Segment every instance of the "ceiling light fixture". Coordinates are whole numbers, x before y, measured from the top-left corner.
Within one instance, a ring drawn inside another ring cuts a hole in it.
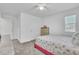
[[[46,9],[47,9],[47,5],[43,3],[41,3],[37,5],[37,9],[41,10],[42,11]]]
[[[39,7],[40,10],[44,10],[46,8],[42,6]]]

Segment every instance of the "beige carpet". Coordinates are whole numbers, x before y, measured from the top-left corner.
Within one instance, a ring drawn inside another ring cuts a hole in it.
[[[15,54],[16,55],[34,55],[35,53],[34,54],[35,49],[34,48],[34,44],[35,40],[29,42],[21,43],[17,40],[14,40],[12,41],[13,43]]]
[[[43,55],[43,53],[34,48],[34,46],[35,40],[30,41],[28,42],[20,43],[19,40],[16,39],[12,40],[11,40],[9,35],[4,35],[0,43],[0,55]]]

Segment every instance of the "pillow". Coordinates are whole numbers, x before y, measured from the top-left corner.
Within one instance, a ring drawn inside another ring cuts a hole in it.
[[[72,37],[72,44],[76,45],[74,46],[79,46],[79,32],[77,32],[73,34]]]

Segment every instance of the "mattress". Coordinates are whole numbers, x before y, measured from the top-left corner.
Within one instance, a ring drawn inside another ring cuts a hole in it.
[[[79,48],[74,46],[72,43],[72,37],[65,36],[59,35],[49,35],[45,36],[40,36],[36,38],[36,43],[34,44],[42,48],[41,52],[43,50],[48,51],[49,55],[51,52],[51,54],[62,55],[64,54],[67,55],[79,54]],[[50,53],[49,54],[49,52],[50,52]]]

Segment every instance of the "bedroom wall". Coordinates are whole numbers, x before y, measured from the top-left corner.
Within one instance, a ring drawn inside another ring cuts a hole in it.
[[[64,32],[64,16],[76,14],[77,16],[77,21],[76,30],[78,33],[79,29],[79,8],[75,8],[73,9],[72,9],[64,11],[54,14],[51,16],[49,14],[49,17],[45,17],[44,20],[43,26],[44,25],[46,25],[50,27],[50,34],[62,34],[71,35],[73,33],[68,33]]]
[[[1,13],[0,16],[0,34],[3,35],[7,34],[11,34],[11,39],[19,39],[19,22],[20,20],[18,16],[18,18],[14,16],[7,14],[3,13],[5,14]]]
[[[13,39],[20,39],[20,17],[16,18],[14,18],[13,21]]]
[[[41,19],[41,18],[27,14],[23,13],[21,13],[21,19],[20,24],[21,22],[21,28],[20,33],[21,31],[20,36],[21,37],[20,40],[22,42],[24,42],[32,40],[38,36],[39,36],[40,32],[41,22],[42,24]]]
[[[12,37],[12,25],[11,20],[3,18],[0,18],[0,34],[3,35],[10,34]]]

